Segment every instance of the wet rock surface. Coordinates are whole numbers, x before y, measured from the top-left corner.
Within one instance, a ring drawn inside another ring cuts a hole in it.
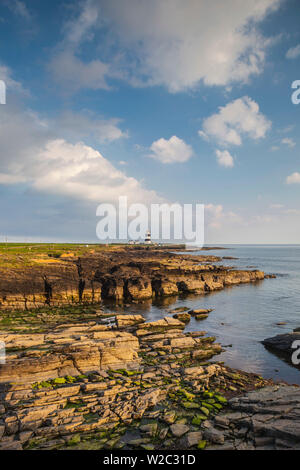
[[[144,449],[201,448],[223,441],[220,431],[207,428],[211,418],[218,415],[227,404],[225,396],[262,386],[268,383],[258,376],[232,371],[221,364],[206,363],[208,359],[221,352],[221,346],[203,332],[184,333],[184,323],[170,316],[155,322],[144,323],[140,315],[116,315],[110,325],[102,324],[107,315],[98,313],[98,321],[59,325],[41,333],[24,334],[12,332],[1,333],[8,346],[7,364],[0,366],[0,449],[62,449],[66,448],[89,449],[139,448]]]

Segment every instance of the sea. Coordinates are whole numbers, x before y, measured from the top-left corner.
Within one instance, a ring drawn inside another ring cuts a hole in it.
[[[191,295],[165,299],[161,301],[153,301],[127,306],[120,305],[113,308],[119,312],[142,313],[148,322],[170,315],[171,310],[180,307],[185,307],[189,309],[202,308],[213,308],[208,318],[199,322],[193,318],[184,331],[195,331],[204,330],[211,336],[215,336],[217,341],[223,346],[225,351],[212,359],[223,362],[230,367],[256,373],[266,378],[300,385],[300,370],[287,362],[285,358],[278,356],[274,353],[267,350],[261,342],[266,338],[292,331],[295,327],[300,327],[300,245],[222,245],[224,249],[192,251],[193,255],[214,255],[222,257],[232,257],[236,259],[223,259],[220,264],[246,270],[259,269],[268,274],[275,274],[276,278],[267,279],[258,282],[230,287],[204,295]]]

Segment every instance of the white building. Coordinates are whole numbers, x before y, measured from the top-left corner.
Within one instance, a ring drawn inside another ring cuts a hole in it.
[[[145,242],[146,244],[150,244],[152,243],[151,240],[151,234],[149,230],[146,232],[145,238]]]

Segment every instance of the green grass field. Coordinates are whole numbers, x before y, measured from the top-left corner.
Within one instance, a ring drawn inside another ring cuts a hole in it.
[[[123,245],[111,244],[95,244],[51,243],[0,243],[0,268],[20,268],[28,266],[33,266],[37,264],[45,264],[59,262],[63,261],[64,257],[81,256],[104,251],[114,250],[121,247]]]

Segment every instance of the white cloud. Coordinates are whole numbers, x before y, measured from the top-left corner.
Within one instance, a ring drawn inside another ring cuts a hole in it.
[[[6,86],[8,89],[12,89],[17,92],[20,93],[28,93],[23,87],[21,83],[13,79],[12,74],[13,76],[11,69],[7,66],[3,64],[0,63],[0,80],[2,80],[5,82]]]
[[[222,151],[218,150],[216,150],[216,154],[218,163],[220,166],[229,167],[233,167],[234,165],[234,160],[230,153],[226,150]]]
[[[289,59],[295,59],[299,57],[300,55],[300,44],[296,45],[296,46],[289,49],[286,54],[286,58]]]
[[[224,208],[222,205],[206,204],[205,218],[206,234],[205,244],[230,244],[235,243],[244,244],[261,243],[259,244],[279,243],[288,243],[292,244],[297,243],[297,236],[300,228],[299,209],[286,209],[272,210],[271,215],[266,211],[263,205],[244,208],[239,208],[237,213]]]
[[[81,142],[71,143],[62,138],[54,138],[55,130],[41,119],[35,113],[13,108],[6,105],[0,115],[0,137],[2,157],[0,161],[0,183],[5,185],[24,183],[29,187],[45,193],[65,196],[80,201],[85,201],[98,203],[116,201],[120,195],[126,195],[130,201],[149,203],[159,199],[155,192],[144,188],[141,182],[117,169],[97,150]]]
[[[81,45],[92,38],[95,42],[96,65],[92,71],[98,68],[102,84],[104,75],[108,77],[118,75],[136,86],[164,85],[172,92],[176,92],[197,86],[201,82],[207,85],[227,86],[235,82],[247,82],[251,76],[261,73],[264,66],[266,50],[272,42],[272,38],[266,38],[258,31],[258,26],[270,13],[278,8],[281,0],[249,0],[242,2],[231,0],[224,2],[217,0],[190,0],[186,2],[179,0],[109,0],[87,0],[81,4],[79,14],[65,25],[64,51],[72,51],[73,61],[77,56]],[[85,71],[91,71],[88,64],[79,63],[73,64],[70,58],[66,73],[70,82],[70,69],[80,71],[85,64]],[[90,82],[79,73],[76,87],[94,87],[95,78]],[[52,68],[62,82],[64,71],[58,68],[64,62],[56,60]],[[103,42],[103,27],[110,33],[107,41]],[[105,69],[103,61],[110,64],[109,69]]]
[[[48,69],[56,82],[68,93],[74,93],[82,89],[80,88],[97,90],[102,89],[109,89],[106,79],[110,71],[110,66],[98,58],[88,61],[82,60],[79,55],[81,44],[93,38],[93,31],[97,24],[99,16],[99,6],[95,0],[86,0],[78,5],[81,9],[78,16],[68,21],[64,27],[64,36],[62,41],[56,49],[51,60],[48,65]]]
[[[198,134],[203,140],[209,141],[209,138],[205,132],[201,130],[200,131],[199,129]]]
[[[216,205],[210,203],[205,205],[205,216],[209,227],[216,228],[220,228],[222,220],[224,214],[222,205]]]
[[[300,184],[300,173],[298,172],[294,172],[293,174],[289,175],[286,179],[286,183],[289,184]]]
[[[290,147],[291,148],[295,147],[296,143],[295,142],[292,138],[285,138],[283,139],[282,139],[281,143]]]
[[[267,132],[271,126],[271,122],[260,112],[258,104],[250,98],[246,96],[229,103],[225,106],[219,108],[219,112],[205,119],[203,123],[203,128],[198,134],[203,137],[203,135],[215,140],[222,145],[236,145],[238,146],[242,144],[242,136],[246,136],[255,140],[265,137]]]
[[[7,185],[22,183],[26,182],[26,177],[21,175],[16,175],[4,173],[0,173],[0,184]]]
[[[208,228],[217,230],[221,229],[224,225],[228,224],[234,226],[235,224],[239,224],[243,223],[242,218],[234,212],[230,211],[224,210],[224,207],[220,204],[214,204],[210,203],[205,205],[205,223]]]
[[[122,172],[118,170],[96,150],[79,142],[75,144],[71,144],[62,139],[48,141],[35,158],[34,170],[28,176],[32,181],[32,185],[35,189],[52,193],[66,195],[78,199],[99,202],[117,201],[118,196],[124,195],[128,197],[129,201],[148,202],[157,199],[155,192],[145,190],[135,178],[129,177]]]
[[[92,0],[87,0],[79,5],[81,9],[78,16],[73,18],[69,20],[65,26],[65,39],[66,41],[75,45],[79,45],[84,39],[89,40],[93,37],[92,33],[93,29],[97,24],[99,17],[99,8],[97,4],[99,2]]]
[[[120,40],[137,53],[141,66],[140,72],[148,76],[149,84],[165,85],[173,92],[196,86],[201,79],[206,85],[227,85],[234,82],[246,82],[251,75],[259,74],[263,67],[268,40],[261,36],[255,27],[272,10],[278,7],[279,0],[250,0],[238,3],[234,0],[223,2],[216,0],[190,0],[186,3],[179,0],[151,0],[113,0],[104,4],[104,10],[117,26]]]
[[[77,113],[70,111],[66,111],[61,115],[54,119],[51,124],[59,135],[68,138],[79,140],[87,137],[91,137],[100,143],[111,142],[119,139],[128,137],[128,133],[121,130],[119,126],[121,120],[116,118],[104,119],[100,119],[91,112],[85,112]]]
[[[172,163],[185,162],[190,159],[193,154],[193,151],[191,146],[187,144],[181,139],[176,136],[172,136],[169,140],[162,138],[152,143],[150,148],[152,152],[149,156],[163,163],[167,164]]]

